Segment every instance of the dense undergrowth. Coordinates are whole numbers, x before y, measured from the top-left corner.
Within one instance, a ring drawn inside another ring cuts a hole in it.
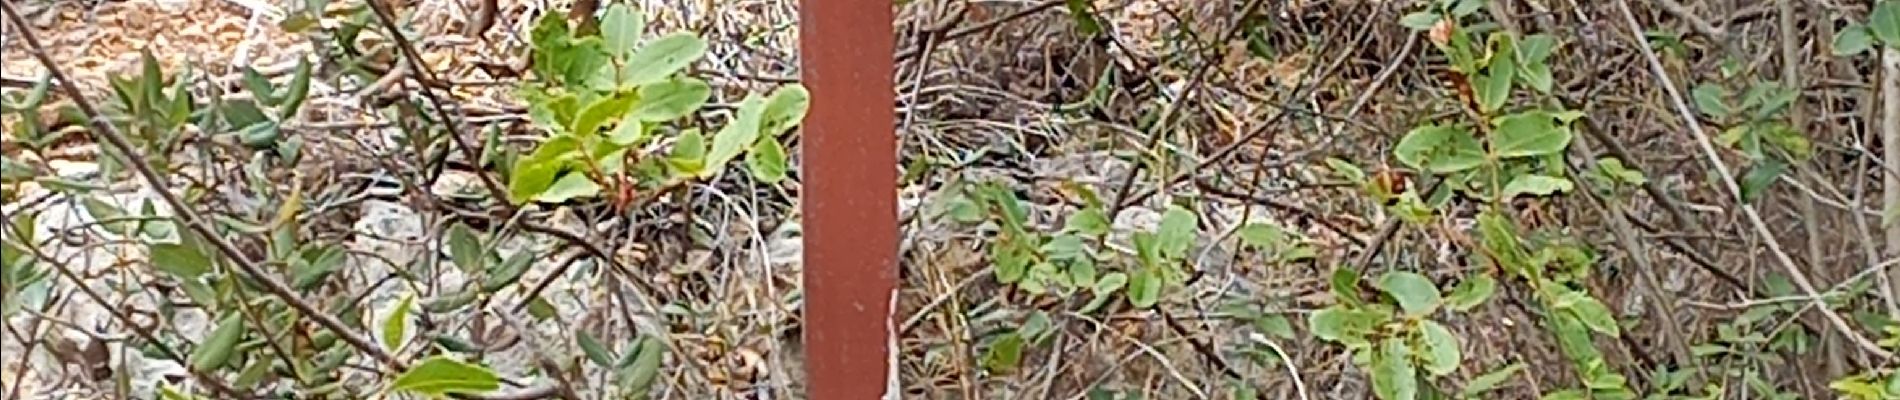
[[[909,209],[902,369],[907,398],[1382,398],[1699,399],[1900,398],[1892,354],[1900,348],[1892,275],[1900,195],[1874,144],[1900,135],[1900,69],[1885,66],[1900,48],[1900,1],[1868,6],[1702,1],[1736,15],[1715,28],[1695,8],[1592,2],[1438,0],[1295,5],[1264,1],[1166,3],[1158,56],[1140,56],[1119,5],[1059,0],[1023,7],[1049,19],[964,21],[954,27],[1062,26],[1066,36],[1030,41],[998,33],[991,43],[956,44],[955,29],[913,30],[902,80],[907,189],[931,192]],[[80,103],[50,74],[4,98],[9,146],[0,175],[9,207],[0,274],[9,342],[71,374],[58,383],[109,393],[168,398],[361,398],[392,394],[478,398],[796,397],[796,282],[780,282],[763,242],[788,230],[760,223],[796,182],[795,139],[812,94],[794,82],[725,87],[700,68],[725,38],[680,28],[653,29],[640,6],[613,2],[580,23],[546,10],[522,31],[531,64],[503,80],[520,122],[481,125],[424,71],[408,32],[365,48],[363,37],[400,30],[402,15],[364,3],[310,3],[285,21],[337,60],[301,60],[282,78],[248,68],[223,85],[207,70],[168,70],[145,52],[140,73],[111,80],[108,95]],[[309,127],[317,87],[406,73],[415,84],[374,99],[371,113],[390,119],[384,151],[362,158],[336,149],[371,141],[335,140]],[[423,210],[415,254],[398,260],[355,244],[372,234],[326,222],[393,180],[397,201]],[[1095,64],[1057,62],[1070,76],[996,81],[1022,65],[970,68],[996,57],[1029,64],[1019,52],[1128,58]],[[100,143],[95,172],[62,174],[47,161],[72,140]],[[354,157],[377,183],[357,185],[312,166]],[[1040,162],[1117,165],[1111,172],[1047,173]],[[79,267],[80,253],[129,250],[110,268]],[[136,373],[133,359],[177,367],[162,379]],[[453,196],[436,191],[448,169],[470,178]],[[89,223],[45,227],[63,212],[89,216]],[[96,304],[99,315],[73,317],[64,303]],[[964,65],[931,67],[932,51],[948,52]],[[906,10],[952,9],[948,2],[915,1]],[[0,389],[19,392],[23,366]],[[1253,185],[1238,197],[1219,184]]]

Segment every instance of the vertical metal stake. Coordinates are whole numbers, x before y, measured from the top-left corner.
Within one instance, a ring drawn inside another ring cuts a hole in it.
[[[893,4],[890,0],[801,0],[800,5],[800,54],[803,83],[812,95],[811,108],[803,124],[801,143],[804,259],[804,336],[809,399],[821,400],[868,400],[885,398],[887,380],[892,378],[894,292],[897,279],[896,164]]]

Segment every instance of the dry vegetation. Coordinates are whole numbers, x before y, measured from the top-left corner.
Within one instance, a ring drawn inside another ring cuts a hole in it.
[[[1894,372],[1900,227],[1887,225],[1900,201],[1900,173],[1883,174],[1900,138],[1900,62],[1900,5],[1879,13],[1872,1],[1584,0],[1133,0],[912,0],[896,4],[903,220],[900,375],[905,398],[1391,398],[1402,380],[1453,398],[1834,398],[1900,397]],[[0,395],[7,399],[154,398],[166,387],[208,398],[367,398],[381,395],[440,354],[495,372],[501,390],[472,398],[616,398],[641,390],[657,398],[801,398],[797,129],[782,135],[793,172],[781,182],[752,163],[756,147],[710,178],[632,180],[592,198],[522,204],[504,199],[513,183],[490,158],[523,156],[553,141],[526,82],[549,82],[528,61],[541,15],[567,13],[567,2],[391,1],[388,16],[358,0],[133,0],[129,1],[9,0],[5,36],[5,300]],[[797,82],[793,1],[631,1],[647,20],[643,37],[688,30],[705,40],[704,56],[678,75],[711,89],[696,113],[650,124],[653,138],[630,152],[678,160],[687,128],[703,128],[710,143],[746,113],[749,96],[779,93]],[[187,210],[177,210],[85,120],[80,103],[104,108]],[[170,79],[149,88],[161,100],[191,92],[190,116],[133,104],[108,78],[146,75],[143,53]],[[1577,112],[1544,132],[1565,137],[1544,152],[1516,142],[1503,120],[1537,110]],[[308,76],[302,107],[264,106],[269,130],[229,125],[229,100],[282,98]],[[1477,167],[1446,167],[1459,154],[1412,137],[1434,125],[1477,130]],[[53,85],[28,104],[45,70],[25,35],[30,32],[86,102]],[[1547,178],[1521,195],[1491,196],[1520,187],[1463,176],[1492,168]],[[1338,327],[1342,316],[1400,315],[1359,331]],[[1535,47],[1536,37],[1552,39],[1547,59],[1499,51]],[[1500,93],[1484,85],[1502,69],[1519,76]],[[1455,57],[1466,32],[1479,60]],[[182,234],[199,222],[216,236]]]

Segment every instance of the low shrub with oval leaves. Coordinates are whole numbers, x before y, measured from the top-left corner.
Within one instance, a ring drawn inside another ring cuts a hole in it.
[[[677,32],[643,39],[644,17],[628,6],[617,4],[605,10],[599,35],[577,35],[558,12],[546,15],[532,30],[535,81],[520,88],[519,95],[528,101],[531,120],[550,135],[526,155],[509,153],[499,156],[512,203],[557,202],[600,196],[609,187],[614,195],[645,192],[693,180],[717,178],[729,163],[742,157],[753,178],[765,183],[776,183],[788,175],[788,152],[779,139],[801,121],[809,105],[809,93],[797,83],[782,87],[765,96],[748,94],[721,128],[710,130],[681,122],[704,110],[714,90],[704,81],[682,73],[705,54],[707,42],[689,32]]]

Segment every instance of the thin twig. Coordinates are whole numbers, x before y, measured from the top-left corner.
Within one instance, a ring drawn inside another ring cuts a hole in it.
[[[993,29],[1005,23],[1023,18],[1049,9],[1064,4],[1066,0],[1047,0],[1019,11],[998,18],[955,30],[941,36],[935,41],[952,41],[973,34]],[[908,48],[895,54],[895,62],[900,63],[905,62],[924,53],[917,48]]]
[[[557,392],[561,398],[568,400],[579,400],[579,396],[574,391],[574,385],[556,362],[548,356],[548,349],[542,348],[534,337],[535,333],[524,325],[510,312],[494,312],[496,316],[511,329],[517,332],[523,344],[528,347],[536,362],[546,375],[556,382]]]
[[[0,1],[0,8],[19,31],[20,36],[27,43],[28,51],[61,83],[60,87],[94,127],[89,134],[111,146],[122,165],[131,165],[153,192],[157,194],[188,228],[210,243],[246,275],[261,284],[266,291],[285,302],[303,316],[311,319],[332,332],[341,340],[374,359],[398,371],[407,370],[406,363],[385,351],[361,333],[351,330],[335,316],[317,309],[309,303],[298,297],[290,287],[264,270],[215,229],[196,211],[170,190],[168,183],[134,147],[124,135],[88,101],[59,66],[47,54],[37,37],[14,8],[12,1]],[[531,388],[523,391],[500,396],[532,395],[548,389]],[[461,396],[470,398],[493,399],[489,396]],[[546,395],[506,398],[540,398]]]
[[[411,42],[396,24],[393,12],[388,9],[388,5],[378,1],[368,1],[370,7],[406,59],[406,64],[409,70],[415,73],[417,80],[422,83],[420,90],[430,101],[430,106],[446,129],[447,133],[465,158],[471,162],[482,159],[476,147],[461,135],[460,125],[447,110],[443,98],[435,93],[435,84],[447,86],[447,83],[438,79]],[[511,204],[507,189],[487,170],[477,169],[475,173],[497,202]],[[433,185],[437,174],[433,174],[425,180],[425,184]]]
[[[1186,103],[1191,101],[1204,84],[1209,72],[1218,61],[1218,53],[1215,53],[1198,66],[1181,92],[1164,105],[1152,126],[1148,129],[1146,141],[1139,150],[1152,152],[1172,128],[1174,114]],[[1130,198],[1130,191],[1138,177],[1143,173],[1147,163],[1134,163],[1124,177],[1117,190],[1107,214],[1112,218],[1118,215],[1122,210],[1138,201]],[[1265,0],[1249,0],[1242,8],[1239,14],[1235,15],[1232,23],[1221,36],[1218,43],[1228,43],[1244,29],[1247,16],[1252,15],[1263,4]],[[1275,124],[1279,118],[1289,114],[1283,112],[1261,126],[1269,126]],[[1290,102],[1297,101],[1302,91],[1297,89],[1286,101]],[[1232,144],[1231,148],[1237,148],[1248,141],[1243,139]],[[1318,65],[1307,66],[1309,70]]]
[[[1724,39],[1727,35],[1707,20],[1695,14],[1694,10],[1675,0],[1651,0],[1650,2],[1659,6],[1666,11],[1687,23],[1697,33],[1707,38],[1712,42],[1717,43],[1723,47],[1727,47]]]
[[[83,278],[70,268],[72,263],[59,261],[47,255],[37,246],[20,246],[30,250],[28,256],[38,259],[53,266],[60,276],[70,281],[72,285],[110,315],[131,330],[139,339],[152,346],[166,359],[187,366],[191,365],[184,356],[162,341],[146,327],[138,324],[120,307],[116,307],[97,291],[87,284],[89,280]],[[257,398],[253,395],[239,392],[210,372],[188,367],[187,372],[196,380],[221,395],[237,398]],[[0,219],[6,227],[20,237],[25,235],[18,235],[24,228],[17,225],[10,219]],[[0,2],[9,17],[17,18],[10,2]],[[18,19],[14,19],[16,26],[24,27],[24,24],[18,24]],[[22,382],[15,382],[15,391]]]
[[[1177,173],[1161,185],[1119,201],[1124,206],[1142,201],[1168,188],[1191,179],[1195,174],[1231,157],[1244,145],[1264,136],[1267,143],[1274,143],[1282,129],[1272,129],[1278,122],[1292,113],[1282,111],[1274,115],[1234,141],[1205,158],[1191,168]],[[1402,49],[1399,56],[1375,77],[1361,94],[1360,99],[1355,101],[1355,109],[1369,101],[1372,94],[1378,92],[1386,80],[1397,68],[1416,42],[1416,35],[1412,37]],[[1304,78],[1313,76],[1313,65],[1301,74],[1302,81],[1279,108],[1288,110],[1297,101],[1308,86]],[[1335,60],[1310,83],[1315,85],[1326,80],[1339,70],[1352,51],[1348,51]],[[1360,36],[1354,39],[1355,43],[1362,41],[1372,30],[1361,30]],[[1381,8],[1374,18],[1383,13]],[[1328,43],[1318,47],[1326,48]],[[1345,117],[1351,119],[1351,113]],[[1372,4],[1367,2],[1355,4]]]
[[[1676,111],[1698,143],[1702,153],[1720,176],[1722,184],[1734,198],[1741,198],[1741,189],[1730,169],[1720,157],[1709,136],[1705,133],[1659,59],[1651,49],[1649,41],[1642,33],[1642,28],[1629,8],[1627,0],[1617,0],[1617,6],[1629,28],[1639,50],[1648,62],[1653,74],[1669,97]],[[1842,316],[1828,306],[1821,303],[1815,288],[1793,259],[1787,254],[1752,204],[1740,201],[1739,206],[1751,226],[1759,234],[1778,264],[1803,293],[1816,297],[1813,301],[1823,314],[1842,334],[1847,336],[1865,351],[1884,359],[1890,359],[1894,355],[1853,329]]]
[[[30,26],[21,18],[13,6],[13,2],[7,1],[0,5],[27,44],[29,53],[39,60],[60,83],[61,88],[75,105],[96,128],[88,133],[97,138],[102,138],[112,149],[123,165],[130,165],[192,231],[213,244],[216,249],[236,264],[245,274],[261,283],[267,291],[283,300],[302,314],[335,333],[341,339],[381,362],[399,367],[403,364],[361,334],[351,330],[333,315],[321,311],[296,296],[294,291],[275,277],[268,274],[219,232],[210,227],[204,218],[170,190],[168,183],[110,121],[100,113],[72,82],[56,62],[51,59]]]
[[[1177,381],[1199,399],[1208,399],[1209,396],[1193,384],[1192,380],[1188,379],[1185,374],[1181,372],[1167,356],[1146,343],[1119,330],[1113,329],[1108,329],[1106,324],[1101,320],[1075,312],[1065,312],[1068,316],[1090,322],[1101,330],[1114,333],[1116,337],[1120,338],[1135,346],[1150,356],[1158,363]]]
[[[1303,379],[1294,359],[1294,355],[1286,351],[1283,347],[1264,335],[1255,332],[1248,334],[1247,338],[1256,343],[1268,346],[1276,352],[1282,364],[1285,368],[1294,385],[1295,390],[1301,400],[1309,400],[1308,390],[1305,385]]]

